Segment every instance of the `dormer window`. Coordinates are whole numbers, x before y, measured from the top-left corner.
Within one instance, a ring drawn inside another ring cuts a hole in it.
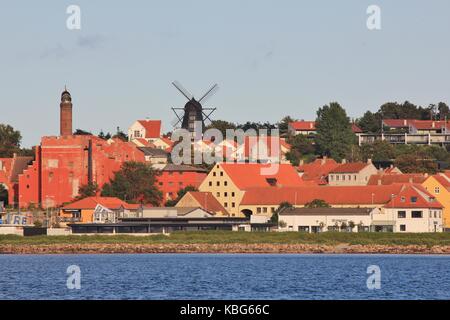
[[[418,199],[416,198],[418,197],[413,197],[415,196],[411,197],[411,203],[416,203]]]

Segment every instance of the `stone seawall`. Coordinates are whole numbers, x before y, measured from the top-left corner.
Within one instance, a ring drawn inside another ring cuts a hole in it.
[[[430,247],[423,245],[348,245],[344,244],[334,245],[290,244],[206,244],[203,243],[199,244],[45,244],[36,245],[14,244],[0,244],[0,254],[133,254],[156,253],[225,253],[236,254],[240,253],[249,254],[450,254],[450,246],[436,246]]]

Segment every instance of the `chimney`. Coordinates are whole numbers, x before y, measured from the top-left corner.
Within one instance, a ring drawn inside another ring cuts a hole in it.
[[[435,128],[435,122],[433,120],[432,124],[432,128]]]
[[[321,160],[321,165],[325,165],[326,163],[327,157],[323,157]]]
[[[347,160],[346,159],[342,159],[341,163],[344,164],[348,163],[347,162]]]
[[[67,88],[66,87],[61,96],[60,111],[60,136],[69,136],[73,134],[72,123],[72,99],[70,94],[67,90]]]
[[[368,159],[367,162],[368,164],[372,164],[372,159]]]
[[[413,177],[409,177],[409,181],[408,179],[409,183],[413,183]]]
[[[382,185],[382,181],[380,177],[378,180],[378,185],[381,186]]]
[[[407,121],[408,120],[404,119],[404,126],[407,126]]]
[[[305,160],[301,159],[299,165],[299,166],[303,166],[304,165],[304,161]]]

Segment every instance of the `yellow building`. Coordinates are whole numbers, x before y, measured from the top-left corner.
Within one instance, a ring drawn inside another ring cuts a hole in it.
[[[176,207],[181,208],[192,208],[199,207],[203,209],[208,212],[214,213],[215,215],[222,216],[228,216],[229,214],[225,209],[210,192],[197,192],[189,191],[177,203]]]
[[[435,196],[438,201],[444,206],[443,215],[443,223],[446,228],[450,228],[450,177],[445,173],[441,173],[436,175],[428,177],[422,184],[423,187],[434,196]]]
[[[241,217],[246,216],[246,212],[239,211],[239,207],[246,189],[260,187],[275,187],[279,186],[288,187],[295,187],[305,185],[295,168],[289,164],[274,164],[272,170],[266,171],[271,166],[266,164],[250,163],[221,163],[215,165],[199,187],[199,191],[204,192],[210,192],[227,211],[232,216]]]

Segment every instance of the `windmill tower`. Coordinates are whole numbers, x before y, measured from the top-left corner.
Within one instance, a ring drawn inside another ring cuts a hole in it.
[[[205,130],[205,120],[211,121],[210,117],[217,108],[206,108],[201,105],[219,89],[217,84],[214,85],[197,101],[192,94],[191,94],[179,83],[175,81],[172,83],[177,90],[187,99],[187,102],[183,108],[172,108],[177,118],[174,124],[174,128],[182,128],[189,131],[189,132],[194,133],[196,129],[196,125],[200,124],[202,134]]]

